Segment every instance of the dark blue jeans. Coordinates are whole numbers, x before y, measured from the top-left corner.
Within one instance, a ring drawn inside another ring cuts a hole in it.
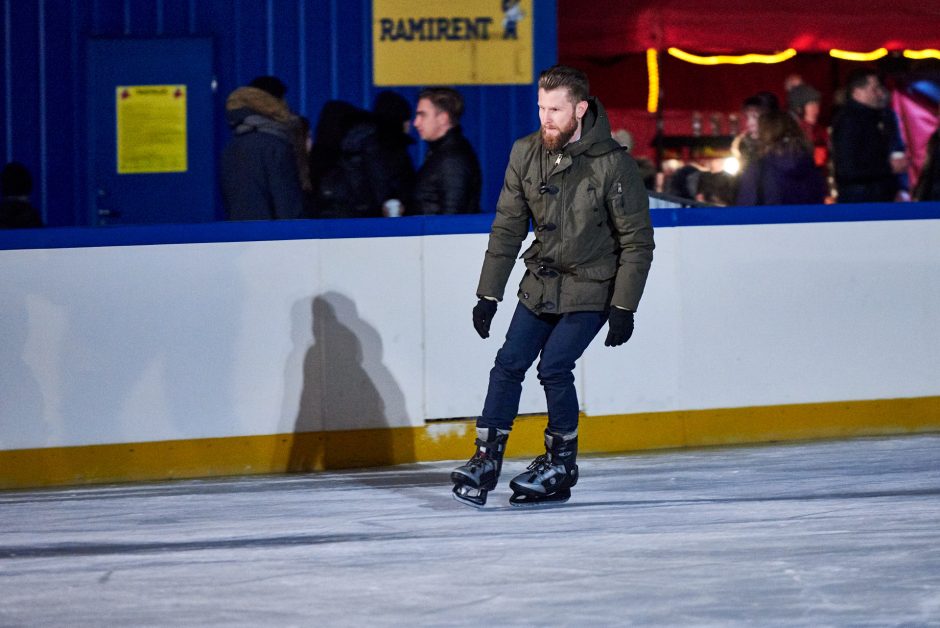
[[[564,314],[545,314],[537,315],[520,303],[516,307],[504,344],[496,356],[495,364],[490,373],[489,385],[482,413],[477,423],[478,427],[510,429],[517,414],[525,373],[537,357],[541,354],[537,369],[539,380],[545,391],[549,418],[548,429],[554,433],[562,434],[574,431],[578,427],[579,408],[573,373],[576,362],[607,320],[607,312],[579,312]]]

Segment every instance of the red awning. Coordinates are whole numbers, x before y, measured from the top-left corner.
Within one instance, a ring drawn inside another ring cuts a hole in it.
[[[674,46],[690,52],[736,54],[744,52],[774,52],[793,47],[800,52],[826,52],[833,48],[856,51],[868,51],[883,47],[890,50],[940,48],[940,3],[927,0],[869,0],[828,0],[812,3],[801,0],[736,0],[714,1],[692,0],[594,0],[587,2],[560,0],[558,4],[559,22],[559,48],[563,56],[603,58],[638,52],[651,48],[662,50]]]

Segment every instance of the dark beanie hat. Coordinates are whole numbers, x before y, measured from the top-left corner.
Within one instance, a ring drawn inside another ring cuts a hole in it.
[[[401,123],[410,119],[412,114],[411,105],[407,99],[395,92],[391,91],[383,91],[378,94],[373,105],[373,113],[381,120],[389,122]]]
[[[0,181],[3,196],[24,196],[29,195],[32,191],[32,178],[29,171],[23,164],[16,162],[10,162],[2,169],[2,181]]]
[[[262,90],[279,99],[283,99],[287,91],[287,86],[278,78],[274,76],[261,76],[252,80],[249,84],[250,87],[254,87]]]
[[[788,107],[792,111],[799,111],[810,102],[819,102],[821,99],[821,94],[818,90],[807,84],[802,83],[793,87],[788,91],[787,96]]]

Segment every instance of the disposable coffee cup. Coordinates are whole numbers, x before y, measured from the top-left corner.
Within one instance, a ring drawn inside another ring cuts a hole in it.
[[[402,215],[402,211],[403,207],[401,201],[397,199],[391,199],[386,201],[383,205],[386,217],[398,217]]]

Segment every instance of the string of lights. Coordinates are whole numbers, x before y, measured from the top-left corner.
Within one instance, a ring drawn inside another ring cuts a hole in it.
[[[669,47],[666,52],[672,57],[694,64],[711,66],[728,64],[741,65],[757,63],[766,64],[773,64],[786,61],[796,56],[798,52],[792,48],[773,54],[712,55],[706,56],[692,54],[675,47]],[[660,77],[658,52],[654,47],[646,50],[649,90],[648,88],[647,112],[656,113],[659,107]],[[860,62],[875,61],[890,54],[886,48],[882,47],[869,52],[850,51],[835,49],[829,51],[830,56],[837,59]],[[922,50],[902,50],[903,57],[913,60],[932,59],[940,59],[940,49],[924,49]]]

